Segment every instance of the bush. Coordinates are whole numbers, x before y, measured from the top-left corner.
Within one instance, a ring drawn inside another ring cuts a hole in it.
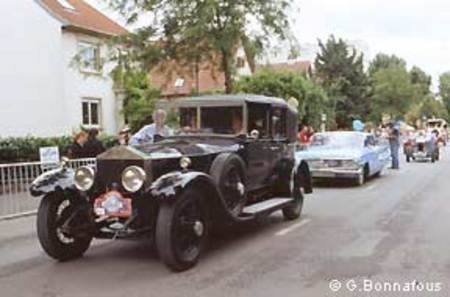
[[[0,163],[9,163],[22,162],[39,161],[39,147],[58,146],[61,155],[64,155],[72,142],[72,137],[68,136],[47,138],[27,136],[28,137],[16,137],[0,138]],[[101,136],[100,139],[107,148],[114,146],[117,142],[116,136]]]

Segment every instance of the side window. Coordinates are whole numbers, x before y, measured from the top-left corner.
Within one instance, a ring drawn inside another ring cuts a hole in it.
[[[272,110],[271,117],[271,121],[272,123],[271,127],[272,137],[275,139],[284,139],[287,137],[286,130],[286,109],[282,108],[273,108]]]
[[[269,138],[269,106],[264,104],[255,104],[249,103],[248,106],[248,134],[253,130],[257,130],[260,134],[260,138]]]

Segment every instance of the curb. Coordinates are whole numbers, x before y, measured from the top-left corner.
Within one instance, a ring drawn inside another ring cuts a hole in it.
[[[37,214],[37,210],[35,210],[31,211],[24,212],[8,215],[0,216],[0,222],[3,221],[16,219],[31,216],[33,216]]]

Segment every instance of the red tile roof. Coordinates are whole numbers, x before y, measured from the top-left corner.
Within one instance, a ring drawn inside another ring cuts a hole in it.
[[[266,69],[268,69],[276,71],[288,71],[304,73],[308,73],[311,71],[312,65],[310,61],[296,61],[298,62],[289,63],[291,62],[284,63],[280,63],[261,65],[257,65],[256,68],[256,72]]]
[[[39,3],[54,16],[64,23],[64,28],[78,30],[100,34],[111,35],[119,35],[127,33],[126,29],[110,19],[100,12],[82,0],[64,0],[76,9],[73,10],[66,8],[60,4],[58,0],[38,0]]]
[[[156,87],[161,89],[162,95],[166,97],[187,96],[197,91],[197,83],[198,85],[198,93],[204,93],[216,91],[223,91],[225,80],[223,72],[216,69],[217,67],[212,66],[209,64],[205,63],[199,67],[197,76],[196,74],[195,67],[179,67],[174,61],[164,66],[168,70],[164,70],[158,67],[154,69],[150,72],[150,76],[151,84]],[[177,79],[183,79],[184,81],[182,85],[176,86]]]

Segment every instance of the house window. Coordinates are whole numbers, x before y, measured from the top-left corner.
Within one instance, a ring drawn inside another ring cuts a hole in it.
[[[101,70],[100,57],[100,46],[97,44],[85,42],[80,42],[78,48],[79,46],[80,68],[81,70],[87,72],[98,72]]]
[[[58,3],[64,8],[70,10],[75,10],[75,7],[66,0],[57,0]]]
[[[101,100],[97,99],[83,99],[82,102],[82,124],[83,126],[92,127],[99,127],[101,122]]]

